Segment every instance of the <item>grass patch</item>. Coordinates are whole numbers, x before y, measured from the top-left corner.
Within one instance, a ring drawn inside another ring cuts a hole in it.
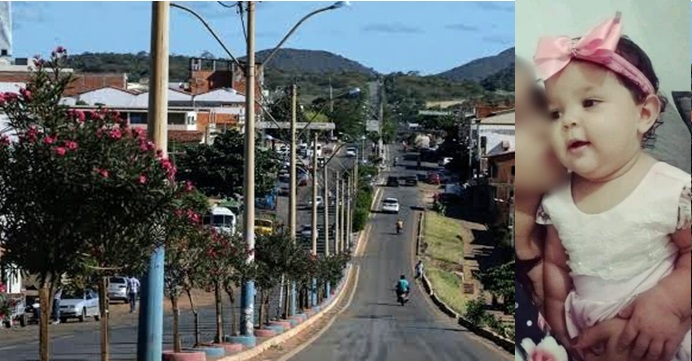
[[[433,266],[429,266],[426,271],[426,276],[431,283],[435,294],[445,302],[449,306],[458,313],[463,314],[465,310],[465,299],[463,293],[462,283],[460,278],[455,274],[440,269]]]
[[[440,215],[434,212],[426,212],[424,219],[424,240],[427,244],[426,254],[430,257],[438,261],[450,263],[458,265],[463,258],[463,243],[459,237],[461,224],[458,220]]]
[[[426,212],[424,220],[424,241],[428,244],[425,253],[428,259],[426,263],[426,274],[435,293],[447,304],[457,312],[463,314],[465,309],[465,301],[462,280],[453,272],[458,269],[463,259],[463,243],[459,237],[461,224],[458,220],[441,215],[435,212]]]

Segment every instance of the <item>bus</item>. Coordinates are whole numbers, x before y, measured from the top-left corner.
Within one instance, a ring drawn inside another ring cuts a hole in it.
[[[203,224],[209,224],[213,226],[215,230],[224,233],[231,234],[235,234],[236,231],[237,217],[229,208],[216,206],[211,208],[210,213],[204,217]]]

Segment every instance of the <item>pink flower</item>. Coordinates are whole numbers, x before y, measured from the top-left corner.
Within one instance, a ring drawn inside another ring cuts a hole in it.
[[[26,89],[27,88],[21,88],[19,92],[26,101],[30,101],[31,99],[32,93],[31,91]]]
[[[76,142],[72,141],[67,141],[63,144],[70,150],[76,150],[78,148],[78,144]]]
[[[0,146],[6,146],[10,144],[10,140],[8,136],[4,135],[0,136]]]
[[[102,177],[107,178],[109,177],[109,172],[105,169],[97,169],[97,171]]]
[[[141,184],[145,184],[147,180],[147,179],[145,175],[140,175],[138,179],[138,182]]]
[[[0,283],[0,293],[5,293],[6,291],[6,286],[2,283]]]
[[[144,136],[144,132],[143,129],[139,128],[132,128],[132,132],[134,137],[140,138]]]
[[[75,118],[81,122],[84,122],[86,118],[85,114],[83,111],[79,110],[75,110],[74,113]]]
[[[150,141],[148,141],[146,142],[147,150],[149,150],[150,151],[155,149],[156,148],[154,143]],[[157,150],[157,155],[160,155],[158,151]]]
[[[56,138],[48,136],[47,135],[44,139],[44,143],[47,144],[53,144],[56,140]]]
[[[58,46],[55,50],[55,52],[59,54],[66,53],[66,49],[62,46]]]
[[[192,182],[189,181],[185,181],[184,186],[185,191],[190,192],[192,192],[194,190],[194,186]]]
[[[0,93],[0,106],[4,105],[6,102],[5,97],[5,93]]]
[[[109,136],[113,139],[119,139],[122,137],[122,133],[119,128],[118,130],[116,127],[116,129],[112,129],[109,133]]]
[[[66,148],[62,147],[57,147],[56,146],[55,151],[58,156],[64,156],[66,153]]]

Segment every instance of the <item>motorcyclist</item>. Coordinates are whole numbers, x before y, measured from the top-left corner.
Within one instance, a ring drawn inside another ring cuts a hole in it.
[[[410,289],[410,285],[408,281],[405,276],[406,275],[401,275],[399,280],[397,281],[396,288],[396,293],[398,298],[406,296],[407,297],[409,293]]]
[[[400,233],[403,228],[403,220],[399,219],[398,219],[396,223],[396,228],[397,234]]]

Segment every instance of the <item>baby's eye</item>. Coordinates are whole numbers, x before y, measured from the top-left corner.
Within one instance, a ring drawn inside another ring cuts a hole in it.
[[[560,112],[555,110],[550,110],[549,113],[550,119],[554,120],[558,120],[560,117]]]
[[[597,104],[597,100],[591,99],[587,99],[582,102],[583,107],[587,108],[595,106]]]

